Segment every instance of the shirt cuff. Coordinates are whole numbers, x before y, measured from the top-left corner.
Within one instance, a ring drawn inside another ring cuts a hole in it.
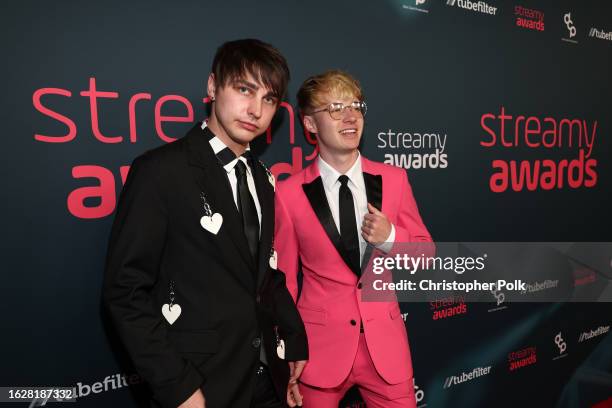
[[[385,242],[379,244],[375,247],[382,251],[386,253],[388,253],[392,248],[395,241],[395,228],[393,224],[391,224],[391,231]]]

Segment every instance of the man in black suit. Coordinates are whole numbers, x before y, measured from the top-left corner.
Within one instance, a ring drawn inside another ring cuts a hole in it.
[[[300,398],[293,383],[299,376],[307,358],[307,344],[304,326],[285,285],[284,274],[276,269],[276,254],[273,247],[274,215],[274,177],[250,152],[249,143],[267,129],[286,90],[289,72],[285,59],[274,47],[261,41],[249,39],[225,43],[217,50],[208,82],[208,94],[212,102],[210,120],[195,125],[184,138],[145,153],[134,161],[120,199],[110,238],[104,282],[103,299],[118,332],[139,373],[151,385],[154,403],[164,407],[259,408],[295,406]]]

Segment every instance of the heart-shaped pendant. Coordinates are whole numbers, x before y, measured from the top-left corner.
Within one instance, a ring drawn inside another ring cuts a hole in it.
[[[277,254],[276,250],[272,250],[272,252],[269,259],[269,264],[271,268],[276,270],[277,268]]]
[[[285,345],[284,340],[281,339],[278,344],[277,347],[276,351],[279,358],[284,360],[285,358]]]
[[[176,304],[173,304],[171,308],[169,304],[164,304],[162,307],[162,313],[163,315],[170,324],[172,324],[177,320],[181,313],[181,309],[180,305]]]
[[[210,216],[205,215],[201,217],[200,222],[203,228],[211,233],[215,235],[217,234],[223,222],[223,216],[219,213],[215,213]]]

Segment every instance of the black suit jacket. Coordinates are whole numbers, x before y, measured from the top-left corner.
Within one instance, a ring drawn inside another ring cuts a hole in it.
[[[165,407],[176,407],[201,386],[209,408],[229,407],[246,408],[250,403],[261,346],[266,348],[268,361],[279,398],[285,402],[288,377],[287,361],[307,359],[307,344],[304,326],[285,284],[284,274],[269,267],[274,227],[274,190],[268,179],[265,168],[257,160],[253,173],[262,213],[259,259],[252,260],[226,173],[207,141],[213,135],[196,124],[186,137],[148,152],[134,160],[122,192],[110,237],[104,281],[103,299],[120,337],[140,374],[151,386],[155,400]],[[215,236],[200,225],[204,210],[201,193],[205,194],[212,211],[223,215],[223,225]],[[171,325],[162,317],[162,305],[169,302],[170,281],[174,282],[175,302],[183,308],[180,317]],[[286,343],[286,361],[277,358],[274,325]]]

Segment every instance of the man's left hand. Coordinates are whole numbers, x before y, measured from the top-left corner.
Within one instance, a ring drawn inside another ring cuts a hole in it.
[[[290,384],[288,385],[287,394],[287,404],[291,407],[301,407],[303,404],[303,398],[299,390],[299,386],[296,382],[295,384]]]
[[[301,361],[289,362],[290,374],[289,382],[287,392],[287,402],[290,407],[302,407],[302,397],[299,391],[298,380],[304,368],[307,361],[305,360],[299,360]]]

